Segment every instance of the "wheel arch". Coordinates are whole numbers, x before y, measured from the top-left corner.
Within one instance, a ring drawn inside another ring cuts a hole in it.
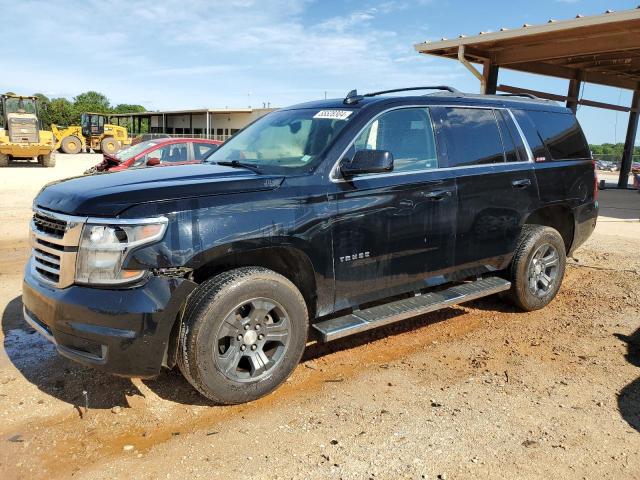
[[[292,246],[265,246],[257,248],[239,249],[223,248],[229,253],[219,253],[221,248],[216,248],[214,252],[208,252],[207,261],[200,264],[189,273],[190,280],[198,284],[223,272],[240,267],[254,266],[268,268],[290,280],[300,291],[306,303],[310,321],[314,317],[317,310],[317,287],[316,274],[309,256],[300,249]],[[175,319],[172,327],[164,361],[165,366],[172,368],[176,364],[178,341],[180,333],[181,318],[184,313],[184,309],[189,299],[187,298]]]
[[[572,209],[565,205],[560,204],[558,205],[550,205],[542,207],[530,213],[523,224],[531,224],[547,226],[556,229],[562,237],[565,245],[566,253],[569,254],[573,245],[575,229],[575,218]]]

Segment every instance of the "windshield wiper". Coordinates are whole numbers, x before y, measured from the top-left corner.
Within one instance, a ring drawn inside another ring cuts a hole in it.
[[[216,164],[224,166],[229,166],[235,168],[244,168],[252,171],[260,175],[262,172],[260,168],[254,164],[241,162],[237,160],[233,160],[231,161],[217,161]]]

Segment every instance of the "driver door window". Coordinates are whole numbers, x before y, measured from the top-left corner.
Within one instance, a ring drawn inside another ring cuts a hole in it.
[[[385,150],[392,153],[394,160],[394,172],[403,172],[438,168],[434,132],[428,108],[404,108],[385,113],[374,120],[365,128],[355,140],[352,150],[352,154],[360,150]]]

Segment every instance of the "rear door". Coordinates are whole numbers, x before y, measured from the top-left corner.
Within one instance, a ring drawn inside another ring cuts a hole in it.
[[[429,109],[425,107],[403,107],[382,113],[368,124],[359,134],[343,158],[351,158],[357,150],[366,149],[388,150],[394,155],[394,169],[391,173],[359,175],[349,180],[339,179],[333,183],[334,191],[330,193],[337,201],[337,214],[333,222],[333,246],[336,286],[336,309],[341,309],[424,287],[426,277],[453,266],[456,217],[456,199],[455,180],[450,172],[439,171],[435,136]]]
[[[458,207],[455,262],[458,268],[470,269],[470,273],[502,268],[509,262],[525,218],[538,204],[538,193],[536,181],[528,151],[510,112],[505,109],[466,107],[444,107],[436,110],[446,139],[447,149],[447,166],[457,173]]]

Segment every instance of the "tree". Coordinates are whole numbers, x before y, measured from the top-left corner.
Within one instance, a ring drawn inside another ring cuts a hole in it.
[[[55,98],[50,101],[48,109],[49,110],[50,122],[62,126],[78,125],[79,121],[79,117],[76,113],[74,106],[70,101],[64,98]]]
[[[145,112],[146,110],[144,106],[133,104],[119,104],[112,109],[112,113],[134,113]]]
[[[78,116],[82,113],[86,112],[105,113],[109,113],[111,110],[109,99],[105,95],[95,91],[87,91],[89,92],[82,93],[75,97],[73,102],[75,111]]]
[[[50,102],[49,98],[45,95],[41,93],[36,93],[32,96],[38,97],[38,103],[39,117],[41,121],[42,125],[44,125],[48,130],[48,126],[52,123],[49,110]]]

